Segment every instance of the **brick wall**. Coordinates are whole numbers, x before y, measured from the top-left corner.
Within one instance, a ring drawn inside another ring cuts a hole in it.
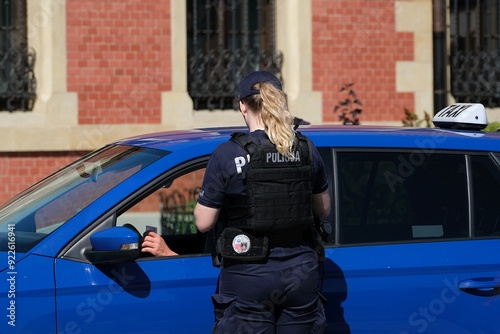
[[[161,92],[171,90],[170,39],[170,2],[154,0],[108,0],[104,1],[86,0],[66,0],[68,63],[68,91],[78,92],[79,116],[79,124],[118,124],[157,123],[161,122]]]
[[[313,90],[323,91],[323,118],[325,122],[338,122],[338,113],[333,112],[334,107],[344,96],[338,91],[345,83],[354,83],[353,89],[363,104],[363,112],[360,118],[361,124],[365,121],[397,121],[404,117],[404,107],[414,108],[414,93],[396,93],[396,61],[413,61],[413,34],[395,32],[395,1],[372,0],[367,7],[367,0],[313,0],[313,28]]]

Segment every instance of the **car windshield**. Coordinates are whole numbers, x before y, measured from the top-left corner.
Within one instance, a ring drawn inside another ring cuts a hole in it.
[[[16,251],[23,252],[27,251],[56,229],[108,191],[131,176],[169,153],[163,151],[129,146],[111,145],[89,154],[48,177],[24,191],[0,207],[0,251],[7,251],[9,237],[15,233]]]

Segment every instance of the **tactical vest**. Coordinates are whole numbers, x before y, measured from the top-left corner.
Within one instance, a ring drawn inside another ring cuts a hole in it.
[[[250,135],[243,133],[234,133],[230,139],[242,146],[251,157],[246,170],[243,174],[243,180],[248,194],[240,196],[227,196],[227,226],[256,231],[273,231],[298,225],[312,224],[314,220],[312,208],[312,162],[308,142],[305,136],[297,133],[295,143],[293,158],[282,156],[268,138],[262,139],[259,144]]]

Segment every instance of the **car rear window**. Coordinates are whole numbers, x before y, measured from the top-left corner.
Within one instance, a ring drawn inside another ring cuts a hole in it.
[[[474,237],[500,237],[500,231],[500,170],[498,164],[495,163],[494,156],[471,156],[472,176],[472,193],[474,204]]]
[[[433,239],[443,239],[469,237],[468,218],[469,214],[468,205],[466,158],[464,154],[425,154],[417,152],[338,152],[336,157],[338,174],[337,179],[338,213],[338,243],[343,244],[394,242]]]

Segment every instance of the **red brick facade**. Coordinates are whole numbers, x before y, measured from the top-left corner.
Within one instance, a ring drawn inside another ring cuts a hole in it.
[[[170,29],[170,1],[146,0],[109,0],[105,1],[83,0],[67,0],[66,5],[68,61],[68,91],[78,92],[79,114],[79,124],[161,123],[161,103],[160,92],[171,90]]]
[[[413,35],[409,33],[399,33],[395,31],[395,5],[393,1],[382,0],[369,2],[362,0],[313,0],[312,17],[312,25],[313,37],[312,42],[313,66],[313,90],[322,92],[323,100],[323,121],[328,122],[338,122],[338,115],[333,112],[334,107],[344,96],[338,91],[345,83],[354,83],[353,89],[363,104],[363,112],[360,118],[361,124],[365,121],[399,121],[404,115],[404,107],[412,108],[414,104],[414,93],[396,93],[396,75],[395,70],[397,61],[413,60]]]
[[[161,92],[171,91],[172,87],[171,36],[170,0],[66,0],[67,91],[78,93],[78,124],[161,124]],[[396,32],[395,16],[396,12],[395,2],[391,0],[312,0],[312,74],[313,90],[322,92],[323,122],[338,122],[338,115],[333,112],[334,107],[342,97],[339,91],[343,84],[351,82],[363,106],[363,113],[360,118],[361,124],[366,121],[400,121],[405,107],[412,108],[414,104],[414,93],[396,93],[396,61],[413,61],[413,34]],[[67,152],[47,153],[22,152],[0,154],[0,203],[71,161],[77,159],[80,154]]]

